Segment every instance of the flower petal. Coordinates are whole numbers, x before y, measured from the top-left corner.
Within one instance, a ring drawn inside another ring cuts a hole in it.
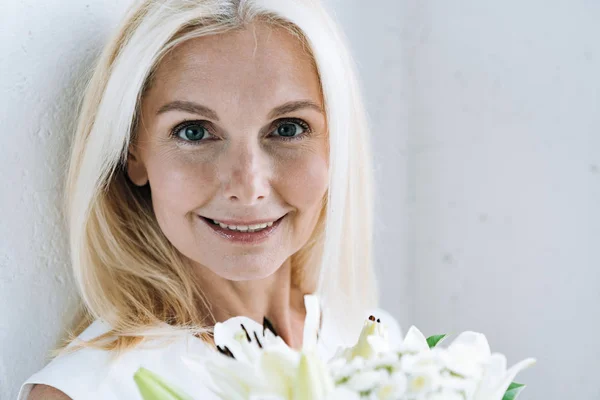
[[[417,327],[411,326],[404,339],[403,339],[401,347],[403,351],[417,352],[429,350],[429,346],[425,337]]]
[[[489,362],[485,367],[483,376],[473,398],[475,400],[501,400],[510,384],[517,374],[524,369],[535,364],[536,360],[532,358],[525,359],[515,365],[506,372],[506,357],[499,353],[495,353],[490,356]]]
[[[321,316],[320,311],[319,299],[317,295],[304,294],[304,300],[306,311],[306,315],[304,323],[302,350],[313,351],[317,345],[317,339]]]
[[[460,347],[467,347],[473,350],[473,354],[478,356],[480,360],[486,360],[490,357],[491,353],[489,344],[486,337],[482,334],[477,332],[469,331],[465,331],[458,336],[448,347],[448,351],[452,353],[453,348]]]
[[[360,395],[357,393],[347,388],[343,387],[336,387],[332,393],[327,397],[327,400],[360,400]]]
[[[216,345],[222,348],[227,347],[237,360],[248,363],[253,361],[257,355],[251,348],[260,349],[255,339],[254,332],[262,338],[262,325],[251,319],[243,316],[237,316],[229,319],[223,322],[216,323],[214,327],[214,340]],[[251,342],[248,342],[242,324],[250,336]]]
[[[265,351],[262,355],[260,363],[260,367],[266,381],[270,387],[270,391],[287,399],[290,397],[296,375],[298,360],[290,357],[284,353],[269,351]]]
[[[353,390],[357,392],[361,392],[374,389],[380,385],[387,380],[387,372],[380,370],[368,370],[364,371],[360,371],[353,375],[344,385]]]
[[[302,352],[297,371],[297,376],[294,385],[292,397],[294,400],[317,399],[324,399],[328,394],[332,392],[334,388],[334,384],[325,366],[315,352],[310,352],[306,353]]]

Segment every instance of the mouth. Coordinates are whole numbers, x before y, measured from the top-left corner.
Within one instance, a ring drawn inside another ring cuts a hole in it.
[[[256,244],[264,242],[275,233],[283,220],[287,215],[287,213],[277,220],[247,225],[229,225],[220,221],[198,215],[203,220],[213,232],[215,232],[218,236],[231,242],[246,244]]]

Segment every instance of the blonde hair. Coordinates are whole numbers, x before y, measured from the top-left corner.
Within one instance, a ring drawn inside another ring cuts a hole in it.
[[[134,186],[127,178],[125,169],[129,145],[133,143],[141,99],[161,59],[177,45],[191,38],[239,29],[256,19],[288,29],[302,41],[313,57],[321,83],[329,133],[329,187],[317,226],[309,242],[292,257],[293,281],[305,292],[317,293],[322,301],[324,313],[330,312],[343,332],[345,327],[356,326],[366,310],[377,305],[377,286],[371,261],[372,210],[372,170],[367,124],[354,66],[341,33],[317,0],[145,0],[130,8],[119,30],[104,49],[86,89],[73,142],[66,188],[67,214],[73,273],[82,302],[83,318],[77,329],[71,332],[64,345],[71,344],[76,336],[94,319],[101,319],[110,325],[111,331],[90,341],[81,342],[69,348],[92,347],[121,352],[132,348],[146,337],[193,334],[205,337],[211,331],[198,311],[200,306],[211,308],[183,257],[162,233],[152,209],[147,188]]]

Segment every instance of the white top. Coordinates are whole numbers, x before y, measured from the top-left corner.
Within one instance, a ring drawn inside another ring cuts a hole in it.
[[[87,348],[81,349],[69,354],[59,355],[48,364],[30,377],[22,384],[17,400],[26,400],[34,384],[44,384],[58,389],[74,400],[107,400],[111,399],[142,400],[133,378],[136,371],[142,366],[154,372],[195,399],[212,400],[220,399],[182,362],[181,356],[185,354],[199,355],[213,351],[206,343],[191,334],[159,347],[155,345],[159,339],[146,342],[127,352],[115,361],[109,360],[109,352]],[[333,356],[340,342],[336,340],[335,328],[328,324],[329,320],[324,312],[323,322],[318,341],[318,351],[326,360]],[[391,344],[401,339],[401,330],[394,318],[384,310],[378,308],[366,313],[375,315],[388,326]],[[106,323],[97,319],[78,337],[87,341],[111,329]]]

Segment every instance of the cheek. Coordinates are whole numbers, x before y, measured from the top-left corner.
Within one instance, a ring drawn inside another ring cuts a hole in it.
[[[278,180],[276,189],[286,202],[298,210],[299,216],[305,219],[320,211],[321,201],[326,192],[328,185],[328,166],[325,157],[321,154],[314,152],[307,152],[294,157],[288,157],[281,161],[281,168],[278,174]]]
[[[193,161],[182,159],[157,158],[148,170],[153,204],[155,213],[161,224],[168,223],[167,216],[175,214],[181,216],[198,207],[210,199],[215,186],[216,174],[214,163]]]

